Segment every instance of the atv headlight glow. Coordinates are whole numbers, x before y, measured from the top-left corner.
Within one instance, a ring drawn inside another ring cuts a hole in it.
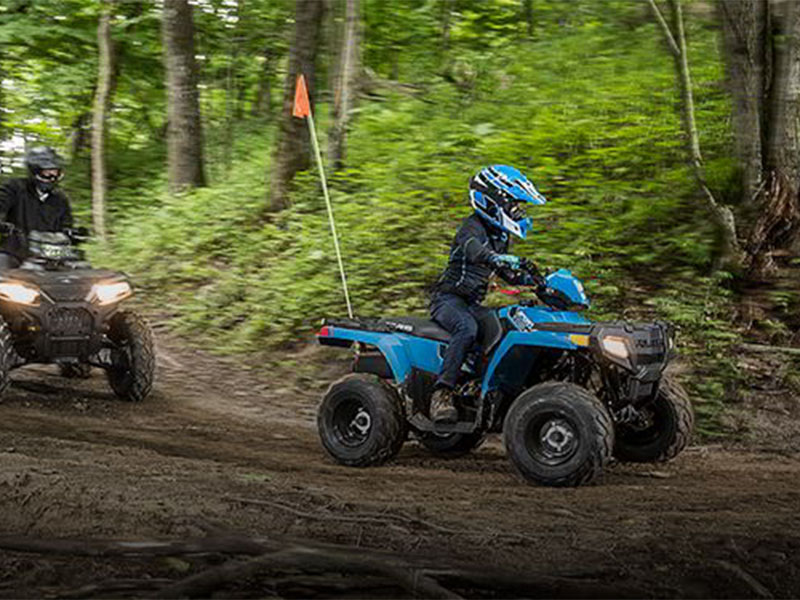
[[[0,298],[19,304],[30,305],[35,305],[39,304],[40,294],[39,290],[21,283],[11,282],[0,282]]]
[[[616,336],[607,336],[602,338],[601,343],[604,351],[613,356],[622,359],[629,359],[629,349],[625,338]]]
[[[131,295],[131,287],[128,282],[122,281],[121,282],[103,283],[94,284],[87,298],[87,301],[96,302],[100,305],[106,305],[123,299]]]

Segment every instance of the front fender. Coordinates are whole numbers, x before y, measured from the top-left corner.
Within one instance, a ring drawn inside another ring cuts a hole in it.
[[[482,397],[497,387],[497,369],[501,362],[516,346],[530,346],[569,350],[576,350],[583,347],[571,341],[571,332],[543,331],[536,330],[527,332],[513,331],[508,333],[494,352],[484,375],[481,391]]]

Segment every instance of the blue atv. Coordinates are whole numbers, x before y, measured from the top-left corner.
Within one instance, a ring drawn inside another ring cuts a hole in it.
[[[580,281],[564,268],[543,277],[533,290],[539,301],[529,299],[498,309],[487,309],[479,323],[479,345],[466,359],[454,397],[460,416],[456,423],[434,425],[428,416],[430,399],[450,334],[431,320],[409,317],[327,319],[316,337],[322,345],[354,348],[353,373],[331,384],[318,410],[318,429],[324,449],[340,464],[359,467],[379,465],[393,458],[411,433],[429,450],[439,455],[460,456],[480,446],[488,432],[502,432],[506,451],[515,470],[525,481],[550,486],[579,486],[595,480],[613,456],[619,461],[650,462],[671,460],[687,446],[693,427],[693,412],[686,392],[663,372],[673,354],[674,333],[666,323],[590,322],[579,313],[590,304]],[[538,275],[535,266],[523,260],[522,268]]]

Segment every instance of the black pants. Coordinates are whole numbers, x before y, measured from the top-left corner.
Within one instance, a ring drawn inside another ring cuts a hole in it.
[[[461,297],[454,294],[436,294],[431,303],[431,313],[433,320],[450,333],[451,337],[443,358],[443,364],[437,382],[437,386],[455,387],[461,366],[467,354],[475,343],[479,333],[479,320],[481,316],[488,309],[480,305],[469,304]]]
[[[11,254],[4,252],[0,252],[0,271],[12,269],[16,268],[20,266],[21,262],[17,257]]]

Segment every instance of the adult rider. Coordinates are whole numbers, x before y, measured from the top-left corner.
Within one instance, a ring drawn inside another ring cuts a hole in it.
[[[62,231],[72,227],[72,215],[68,197],[56,187],[64,173],[62,160],[52,147],[39,146],[31,149],[26,155],[25,162],[28,172],[28,177],[10,179],[0,186],[0,224],[4,222],[10,224],[0,243],[0,271],[18,267],[27,254],[26,235],[32,231]]]

